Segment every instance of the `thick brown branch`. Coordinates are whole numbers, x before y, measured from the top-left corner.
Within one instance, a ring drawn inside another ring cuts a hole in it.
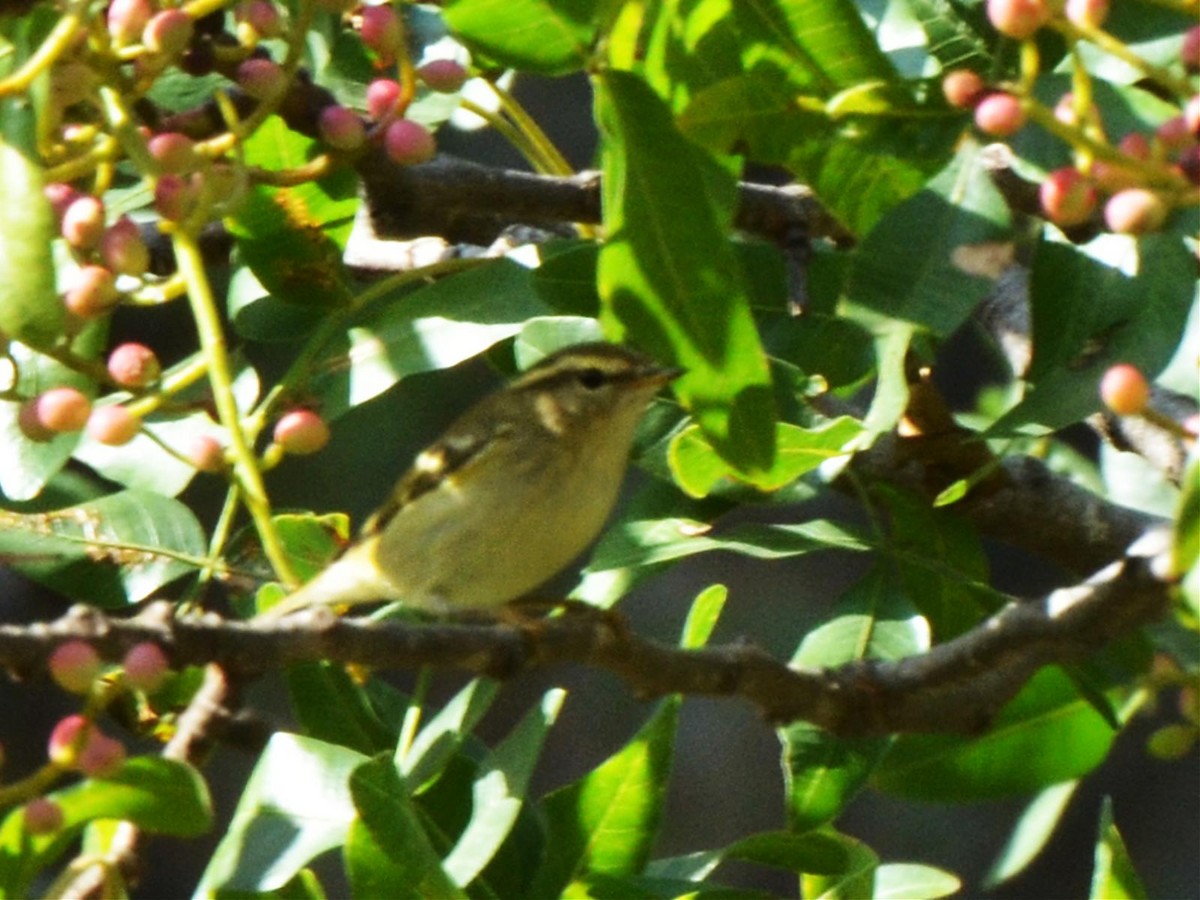
[[[670,693],[743,697],[774,722],[805,720],[846,736],[911,732],[973,731],[982,728],[1040,666],[1077,661],[1110,640],[1162,616],[1170,598],[1166,533],[1156,530],[1126,557],[1079,586],[1054,592],[1038,602],[1012,604],[974,630],[923,654],[894,662],[861,662],[831,670],[793,669],[746,644],[687,651],[636,636],[603,616],[573,615],[521,625],[400,625],[337,617],[322,608],[273,623],[231,622],[212,615],[171,619],[160,604],[127,621],[80,606],[58,621],[30,626],[0,626],[0,662],[19,673],[41,670],[55,644],[73,637],[91,642],[106,658],[117,659],[137,641],[157,641],[179,666],[216,663],[230,673],[245,675],[278,669],[293,663],[324,659],[379,668],[432,668],[504,676],[532,668],[566,663],[591,665],[612,671],[643,698]]]

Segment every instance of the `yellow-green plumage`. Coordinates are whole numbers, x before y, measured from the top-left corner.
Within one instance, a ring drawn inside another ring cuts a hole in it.
[[[549,356],[505,388],[483,399],[451,425],[440,439],[420,454],[386,503],[368,519],[359,537],[327,569],[266,613],[275,617],[311,605],[397,601],[434,612],[495,607],[526,594],[559,572],[596,537],[610,513],[621,485],[637,424],[654,394],[676,374],[627,348],[600,343],[572,346]]]

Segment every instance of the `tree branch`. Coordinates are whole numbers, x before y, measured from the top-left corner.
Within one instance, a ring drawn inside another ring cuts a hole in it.
[[[276,622],[232,622],[211,614],[173,619],[168,604],[155,604],[133,619],[119,619],[80,605],[55,622],[23,626],[0,626],[0,664],[21,674],[42,670],[55,645],[69,639],[87,640],[107,659],[118,659],[133,644],[149,640],[162,646],[176,666],[216,663],[235,679],[305,661],[330,660],[387,669],[426,667],[505,677],[534,668],[570,663],[604,668],[626,681],[637,697],[652,697],[668,693],[740,697],[756,706],[772,723],[806,720],[841,735],[878,735],[902,732],[976,731],[982,729],[1040,666],[1078,661],[1108,642],[1160,617],[1168,607],[1171,591],[1168,533],[1159,529],[1138,542],[1126,556],[1078,586],[1055,591],[1038,601],[1015,602],[971,631],[924,654],[892,662],[862,661],[830,670],[791,668],[746,644],[687,651],[636,636],[607,616],[575,615],[514,625],[399,624],[338,617],[323,607]]]

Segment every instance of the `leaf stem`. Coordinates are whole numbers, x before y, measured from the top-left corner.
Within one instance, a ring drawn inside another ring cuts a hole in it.
[[[188,297],[199,334],[201,349],[207,363],[208,375],[219,420],[229,433],[229,446],[234,462],[234,474],[243,494],[243,501],[253,521],[266,556],[279,579],[289,586],[298,584],[272,519],[270,504],[252,446],[253,436],[244,432],[236,401],[224,334],[198,245],[187,228],[179,228],[171,237],[180,272],[188,283]]]

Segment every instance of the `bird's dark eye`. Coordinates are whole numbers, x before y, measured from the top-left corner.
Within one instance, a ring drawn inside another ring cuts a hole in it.
[[[580,370],[577,377],[580,384],[584,387],[590,390],[595,390],[601,387],[606,381],[605,374],[599,369],[594,367],[590,367]]]

